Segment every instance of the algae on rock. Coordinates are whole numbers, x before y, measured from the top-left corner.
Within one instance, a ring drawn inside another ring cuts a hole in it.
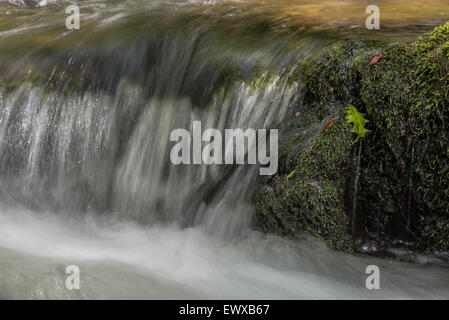
[[[362,44],[340,43],[323,55],[305,64],[300,70],[304,99],[297,104],[302,116],[287,121],[281,136],[287,137],[282,141],[279,177],[262,183],[254,192],[257,225],[264,230],[283,235],[296,236],[306,231],[320,238],[332,248],[350,250],[355,247],[355,237],[350,231],[350,215],[357,215],[356,225],[351,227],[357,229],[357,237],[384,245],[407,243],[410,249],[435,253],[449,250],[449,117],[449,23],[423,36],[417,42],[378,49]],[[352,156],[354,152],[349,125],[340,119],[327,129],[325,123],[336,116],[344,120],[344,109],[352,104],[361,112],[366,113],[370,121],[367,126],[372,132],[365,137],[360,162],[360,185],[356,199],[356,212],[352,212],[350,204],[355,198],[351,193],[357,163]],[[381,52],[382,56],[374,64],[369,61]],[[287,180],[286,176],[294,170],[295,174]]]

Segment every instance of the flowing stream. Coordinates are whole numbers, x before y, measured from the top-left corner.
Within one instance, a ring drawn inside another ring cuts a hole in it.
[[[228,129],[277,128],[302,102],[301,83],[290,80],[300,62],[323,51],[338,39],[382,40],[379,45],[415,39],[420,34],[449,19],[449,5],[442,0],[427,5],[412,1],[391,1],[386,3],[385,30],[373,36],[364,32],[364,1],[206,1],[94,0],[80,1],[81,30],[70,31],[65,28],[65,7],[73,2],[13,0],[0,3],[0,298],[104,299],[109,298],[287,299],[313,298],[449,298],[449,269],[428,257],[418,257],[414,264],[334,252],[310,237],[292,241],[260,233],[251,229],[254,209],[247,196],[259,175],[255,165],[217,166],[197,165],[173,166],[170,160],[170,134],[176,127],[191,130],[193,121],[200,120],[204,128]],[[381,271],[381,290],[366,290],[367,265],[378,265]],[[65,268],[76,264],[81,270],[80,290],[67,290]],[[409,6],[402,15],[391,13],[400,6]]]

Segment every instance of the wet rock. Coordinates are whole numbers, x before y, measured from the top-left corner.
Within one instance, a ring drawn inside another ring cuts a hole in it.
[[[263,230],[283,235],[294,236],[307,232],[320,238],[332,248],[353,251],[357,239],[364,239],[378,246],[389,246],[399,239],[407,243],[407,249],[440,254],[449,250],[449,121],[449,23],[423,36],[414,43],[398,45],[381,50],[360,44],[341,43],[303,67],[298,79],[303,82],[304,98],[294,110],[302,114],[284,126],[284,137],[296,137],[284,139],[280,153],[282,161],[280,176],[275,180],[262,183],[280,185],[281,195],[274,198],[263,192],[264,188],[258,188],[254,194],[257,215],[257,225]],[[353,191],[357,164],[354,154],[357,146],[344,119],[344,109],[352,104],[370,120],[367,127],[371,131],[362,141],[360,161],[360,176],[356,195]],[[293,169],[297,171],[291,179],[285,179]]]

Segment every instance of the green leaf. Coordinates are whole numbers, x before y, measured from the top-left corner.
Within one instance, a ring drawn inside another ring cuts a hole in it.
[[[366,123],[369,122],[364,116],[364,114],[359,112],[355,107],[351,105],[347,109],[347,114],[346,119],[348,123],[352,123],[353,125],[352,132],[356,133],[357,137],[354,143],[358,142],[360,138],[361,138],[365,137],[367,133],[371,132],[371,131],[365,128]]]
[[[296,172],[296,170],[293,171],[287,176],[287,180],[291,179],[294,175]]]

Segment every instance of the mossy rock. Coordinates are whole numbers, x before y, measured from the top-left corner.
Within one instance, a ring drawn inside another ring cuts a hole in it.
[[[306,146],[296,146],[302,150],[297,160],[297,164],[293,171],[286,175],[278,177],[256,191],[252,196],[256,204],[256,212],[258,219],[258,227],[263,230],[276,233],[283,236],[295,237],[302,233],[307,232],[323,240],[329,247],[341,250],[351,251],[351,243],[349,233],[349,221],[344,209],[345,203],[343,198],[344,178],[348,169],[347,160],[350,156],[352,147],[350,127],[344,121],[337,119],[332,126],[322,132],[316,132],[310,144]],[[307,121],[306,116],[297,122]]]
[[[449,87],[449,23],[420,38],[417,42],[407,45],[401,45],[385,50],[381,59],[362,74],[362,83],[361,98],[375,127],[375,133],[367,140],[362,165],[364,171],[362,185],[362,198],[366,204],[363,208],[365,216],[373,223],[368,223],[368,231],[381,230],[386,237],[404,237],[416,243],[420,249],[438,250],[443,249],[438,243],[448,241],[449,233],[443,234],[441,228],[435,231],[446,241],[423,241],[421,237],[428,239],[428,229],[439,224],[428,224],[429,217],[443,221],[449,218],[449,131],[447,125],[449,118],[448,92]],[[373,217],[381,217],[375,223]],[[390,208],[382,204],[391,204]],[[428,243],[423,248],[422,243]]]
[[[418,246],[424,249],[428,252],[439,254],[447,254],[449,251],[449,241],[448,237],[449,231],[449,219],[445,219],[440,216],[428,216],[423,218],[420,224],[419,236],[418,241],[419,241]]]
[[[350,250],[357,237],[388,246],[401,240],[414,250],[433,252],[449,251],[449,127],[449,23],[423,36],[414,43],[397,45],[387,48],[377,48],[362,44],[340,43],[323,55],[309,62],[300,69],[304,100],[297,107],[301,112],[300,119],[287,121],[284,127],[279,176],[267,182],[255,192],[257,225],[265,230],[292,236],[306,231],[322,239],[332,248]],[[349,129],[344,120],[344,109],[352,104],[369,119],[368,127],[371,131],[361,142],[362,146],[354,145]],[[331,127],[320,133],[316,130],[338,114],[340,118]],[[360,167],[355,156],[355,146],[361,148]]]

